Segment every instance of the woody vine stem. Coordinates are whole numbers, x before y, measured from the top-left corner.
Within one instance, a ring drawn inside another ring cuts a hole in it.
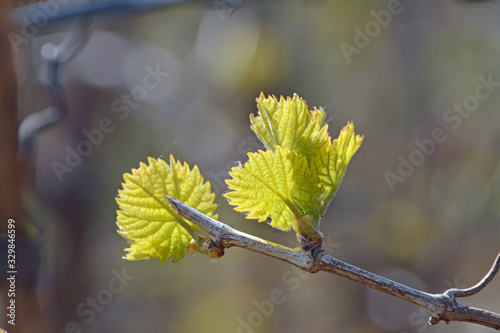
[[[335,274],[420,306],[430,314],[429,324],[434,325],[442,321],[446,322],[457,321],[473,323],[500,330],[500,314],[477,308],[461,305],[456,301],[456,297],[465,297],[473,295],[481,291],[494,277],[500,269],[500,252],[496,258],[491,269],[477,285],[467,289],[450,289],[441,294],[432,294],[417,290],[339,260],[334,258],[322,248],[321,242],[311,245],[303,242],[302,247],[294,249],[270,242],[239,231],[227,225],[208,216],[172,197],[166,196],[170,204],[180,215],[199,226],[210,235],[210,240],[207,239],[206,246],[211,257],[218,258],[223,255],[225,249],[235,246],[248,249],[292,264],[305,271],[312,273],[323,271]]]

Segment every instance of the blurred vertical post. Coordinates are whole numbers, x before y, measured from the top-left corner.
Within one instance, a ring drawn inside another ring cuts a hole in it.
[[[9,24],[8,13],[12,3],[8,1],[0,1],[0,73],[2,73],[2,78],[0,81],[0,180],[1,187],[0,194],[0,205],[1,231],[6,232],[7,218],[13,218],[19,223],[17,232],[22,233],[21,226],[20,182],[19,180],[20,172],[16,157],[18,145],[17,132],[18,127],[17,112],[17,86],[11,49],[9,42],[8,35],[12,28]]]
[[[16,267],[15,294],[14,298],[16,307],[15,326],[7,324],[4,328],[9,332],[48,332],[47,328],[41,312],[39,304],[36,300],[36,282],[31,279],[33,271],[36,278],[37,267],[27,267],[33,261],[23,256],[37,255],[35,248],[32,243],[26,236],[23,226],[21,196],[21,176],[23,172],[23,163],[17,159],[18,141],[17,94],[17,83],[12,49],[9,40],[9,34],[19,34],[9,22],[9,11],[16,1],[0,1],[0,72],[3,76],[0,80],[0,220],[0,232],[6,236],[8,220],[12,218],[15,222],[15,249]],[[0,283],[2,292],[1,298],[6,298],[8,289],[5,277]],[[1,312],[2,318],[1,322],[7,321],[5,306]],[[7,251],[0,251],[5,258],[0,259],[7,264]],[[7,249],[5,238],[4,238],[1,245]],[[24,277],[25,269],[30,272]],[[0,273],[3,277],[6,271]],[[1,265],[7,269],[7,265]]]

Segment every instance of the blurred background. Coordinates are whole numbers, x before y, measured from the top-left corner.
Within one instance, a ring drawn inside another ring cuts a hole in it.
[[[19,226],[17,327],[7,325],[5,316],[0,316],[0,326],[14,332],[119,332],[430,332],[491,332],[481,326],[458,323],[427,325],[428,315],[418,307],[331,274],[299,272],[285,263],[241,249],[231,247],[223,258],[215,262],[202,255],[188,254],[180,263],[122,260],[127,242],[116,233],[116,197],[124,175],[149,156],[168,158],[169,154],[198,167],[215,192],[220,220],[235,228],[278,243],[295,246],[295,236],[249,220],[233,210],[222,196],[230,168],[245,160],[246,153],[262,148],[249,128],[249,113],[256,113],[255,99],[260,93],[291,96],[296,92],[312,106],[324,106],[333,138],[348,121],[353,121],[357,133],[365,135],[364,143],[352,161],[340,189],[320,225],[330,254],[341,260],[427,292],[438,293],[452,287],[468,287],[481,280],[500,250],[500,77],[500,6],[497,2],[475,3],[456,1],[401,1],[399,5],[382,1],[218,1],[180,5],[131,15],[116,15],[94,20],[88,44],[60,71],[70,111],[62,121],[42,132],[20,173],[20,206],[14,215]],[[9,38],[18,85],[17,116],[19,120],[49,105],[39,84],[42,46],[47,42],[60,43],[71,27],[71,20],[41,28],[27,38],[21,27],[14,31],[21,39]],[[500,312],[500,278],[496,278],[483,292],[459,302]],[[3,140],[3,162],[16,142]],[[4,202],[16,199],[16,190],[5,185],[10,194],[4,196]],[[6,283],[0,297],[1,307],[6,308]],[[277,290],[283,294],[279,302],[269,306]]]

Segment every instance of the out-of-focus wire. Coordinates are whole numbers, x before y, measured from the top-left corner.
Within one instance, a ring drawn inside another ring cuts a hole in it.
[[[18,131],[19,139],[19,156],[25,156],[30,154],[33,148],[33,143],[38,133],[49,126],[55,124],[67,114],[68,107],[65,95],[59,80],[61,66],[66,63],[82,49],[91,34],[91,23],[95,17],[126,14],[193,2],[204,2],[211,3],[216,9],[229,7],[233,8],[241,5],[244,0],[117,0],[51,0],[38,2],[17,8],[10,13],[10,18],[15,25],[24,27],[35,26],[39,29],[51,26],[55,23],[65,20],[76,20],[72,29],[59,45],[48,43],[42,46],[41,53],[43,63],[41,64],[40,75],[50,106],[42,111],[38,111],[28,116],[22,121]]]
[[[60,69],[61,65],[66,63],[82,49],[91,33],[91,28],[92,16],[87,16],[77,19],[72,29],[62,41],[59,45],[55,45],[51,43],[47,43],[42,46],[41,53],[43,63],[40,68],[42,85],[47,96],[50,106],[42,111],[38,111],[26,117],[21,123],[18,131],[19,141],[19,153],[21,157],[31,153],[34,140],[39,132],[51,125],[57,123],[67,112],[67,104],[64,92],[59,81]]]
[[[205,2],[212,3],[218,1],[198,0],[101,0],[97,1],[89,0],[66,0],[64,1],[50,0],[48,1],[40,2],[17,8],[11,12],[10,18],[15,25],[22,26],[36,25],[40,27],[45,26],[50,23],[66,19],[72,19],[79,17],[93,16],[93,17],[125,14],[145,11],[181,4],[193,2]],[[230,4],[236,1],[241,2],[241,0],[226,0],[221,2]]]

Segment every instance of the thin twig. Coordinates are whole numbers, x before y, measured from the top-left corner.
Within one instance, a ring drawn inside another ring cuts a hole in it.
[[[176,211],[182,216],[201,227],[211,236],[212,240],[225,248],[235,246],[245,248],[255,252],[261,253],[284,261],[306,270],[313,267],[313,261],[310,256],[309,253],[300,248],[294,249],[268,241],[259,238],[239,231],[196,210],[176,199],[169,196],[165,196]]]
[[[322,249],[312,249],[308,252],[303,248],[292,249],[281,245],[266,241],[254,236],[238,231],[219,221],[215,220],[174,198],[166,196],[170,204],[180,215],[201,227],[209,234],[212,240],[211,246],[218,249],[223,254],[225,248],[236,246],[244,248],[276,258],[294,265],[306,271],[314,273],[320,271],[332,273],[346,278],[420,306],[428,312],[431,316],[429,323],[434,325],[442,321],[448,322],[453,321],[459,321],[473,323],[500,330],[500,315],[486,310],[469,307],[458,304],[455,299],[449,295],[454,293],[452,289],[442,294],[431,294],[411,288],[407,286],[380,276],[334,258]],[[456,289],[455,294],[466,293],[471,295],[480,291],[494,276],[499,269],[500,253],[492,268],[485,278],[477,285],[472,288],[461,290]]]
[[[447,290],[444,294],[445,295],[453,298],[458,297],[465,297],[473,295],[481,291],[495,276],[498,272],[500,268],[500,253],[499,253],[489,272],[487,273],[481,281],[474,286],[466,289],[455,289],[457,288]]]

